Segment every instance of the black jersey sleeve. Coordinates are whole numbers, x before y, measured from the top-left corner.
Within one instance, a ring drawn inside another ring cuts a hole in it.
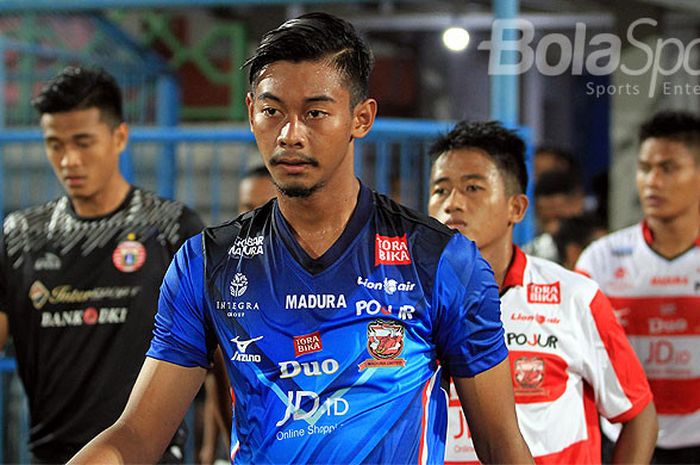
[[[193,210],[185,206],[180,217],[180,229],[182,233],[178,242],[176,245],[176,250],[180,248],[185,242],[188,239],[195,235],[199,234],[204,228],[204,223],[198,214]]]
[[[4,231],[0,230],[0,312],[7,313],[8,309],[8,298],[9,286],[7,281],[8,277],[7,268],[8,270],[8,261],[6,251]]]

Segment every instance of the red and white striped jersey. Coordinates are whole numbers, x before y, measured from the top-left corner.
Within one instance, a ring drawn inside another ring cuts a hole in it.
[[[650,246],[653,240],[652,234],[644,222],[606,236],[590,245],[582,254],[577,265],[577,270],[593,278],[612,302],[615,312],[642,364],[653,392],[660,427],[657,445],[666,448],[673,448],[700,445],[700,236],[695,242],[695,246],[680,256],[670,260],[655,253]]]
[[[628,421],[644,409],[653,398],[640,364],[614,315],[609,302],[592,280],[568,270],[550,261],[526,255],[515,246],[514,257],[504,280],[501,308],[509,354],[519,426],[537,464],[601,464],[599,414],[616,422]],[[475,463],[477,459],[459,403],[452,386],[445,463]]]

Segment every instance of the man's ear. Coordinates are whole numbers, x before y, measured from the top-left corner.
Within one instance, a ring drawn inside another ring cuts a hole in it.
[[[354,138],[361,138],[367,135],[373,125],[377,111],[377,103],[375,99],[368,98],[356,105],[353,111],[353,123],[351,135]]]
[[[129,129],[127,123],[121,122],[113,131],[113,136],[115,141],[117,145],[117,153],[120,153],[126,149],[128,141]]]
[[[252,92],[248,92],[246,95],[245,102],[248,112],[249,123],[251,130],[252,132],[253,130],[253,123],[254,101],[254,97]]]
[[[528,197],[524,194],[516,194],[509,197],[509,224],[515,224],[520,223],[523,219],[526,213],[529,203]]]

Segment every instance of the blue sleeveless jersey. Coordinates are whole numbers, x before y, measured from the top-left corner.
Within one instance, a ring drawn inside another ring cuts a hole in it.
[[[489,265],[481,258],[475,245],[459,234],[362,186],[357,206],[340,238],[322,257],[312,260],[298,244],[275,200],[224,225],[208,229],[185,244],[172,263],[163,283],[150,357],[187,367],[198,366],[208,368],[217,343],[221,345],[236,398],[234,427],[239,439],[234,464],[432,464],[443,463],[448,397],[440,385],[441,368],[452,376],[471,377],[496,365],[507,357],[500,317],[498,290]]]

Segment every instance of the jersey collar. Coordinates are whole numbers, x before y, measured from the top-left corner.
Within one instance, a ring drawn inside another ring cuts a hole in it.
[[[274,204],[274,217],[273,226],[279,235],[294,259],[310,274],[316,275],[335,263],[357,237],[370,218],[373,212],[373,203],[371,190],[360,182],[360,189],[357,204],[344,230],[336,241],[321,257],[314,259],[308,255],[304,249],[299,245],[276,202]]]
[[[522,286],[524,279],[524,273],[527,262],[527,257],[517,245],[513,245],[513,255],[509,266],[506,272],[501,291],[502,295],[508,288],[516,286]]]
[[[645,243],[651,248],[654,240],[654,236],[652,230],[649,228],[648,223],[645,218],[641,224],[642,228],[642,232]],[[700,234],[694,242],[695,247],[700,247]]]

